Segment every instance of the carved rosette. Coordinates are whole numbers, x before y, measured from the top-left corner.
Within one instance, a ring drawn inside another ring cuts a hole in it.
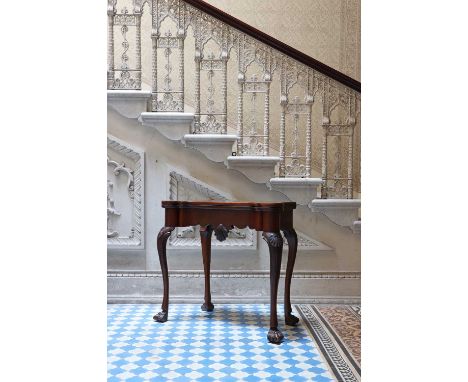
[[[221,224],[217,226],[218,227],[214,230],[215,236],[221,243],[227,239],[229,232],[229,230],[223,225]]]
[[[263,232],[262,236],[269,246],[274,247],[282,247],[283,243],[283,239],[280,233],[267,232]]]

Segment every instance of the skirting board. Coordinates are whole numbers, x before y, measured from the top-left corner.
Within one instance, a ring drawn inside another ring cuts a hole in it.
[[[351,304],[360,302],[360,272],[294,272],[291,287],[291,299],[293,303],[346,303]],[[245,302],[258,303],[269,302],[270,290],[269,275],[268,271],[212,271],[211,276],[211,292],[214,303]],[[163,287],[161,272],[153,271],[116,271],[108,273],[107,281],[108,289],[108,303],[160,303],[162,299]],[[170,301],[182,303],[202,302],[204,291],[204,276],[202,271],[174,271],[169,273]],[[284,272],[282,272],[278,292],[278,302],[281,303],[284,292]]]

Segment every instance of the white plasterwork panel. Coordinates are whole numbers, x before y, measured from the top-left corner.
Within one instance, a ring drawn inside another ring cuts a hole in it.
[[[107,141],[107,243],[109,249],[144,249],[144,153],[143,151],[130,146],[126,143],[108,134]]]

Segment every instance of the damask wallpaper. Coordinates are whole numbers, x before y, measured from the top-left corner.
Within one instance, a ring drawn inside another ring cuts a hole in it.
[[[293,1],[265,0],[207,0],[211,4],[340,71],[359,80],[360,76],[360,0],[297,0]],[[194,112],[196,91],[195,86],[195,46],[194,29],[190,24],[184,43],[184,101],[185,111]],[[238,115],[238,64],[237,49],[231,49],[227,67],[227,92],[226,96],[227,110],[227,129],[229,133],[236,133]],[[141,30],[142,83],[143,89],[150,90],[152,81],[152,52],[150,7],[147,3],[142,11]],[[269,108],[270,140],[270,155],[278,155],[279,150],[281,109],[279,99],[280,93],[279,69],[273,75],[270,89],[271,99]],[[318,98],[312,108],[312,135],[311,176],[321,177],[322,161],[322,145],[321,102]],[[209,78],[206,71],[201,71],[201,86],[199,94],[203,111],[212,100],[212,107],[217,110],[222,110],[222,76],[219,71]],[[168,66],[167,58],[160,49],[157,67],[159,75],[159,84],[179,86],[181,68],[178,63],[177,51],[172,52],[172,63]],[[256,102],[244,96],[244,125],[261,126],[264,120],[263,100],[259,97]],[[360,197],[360,112],[359,110],[354,131],[353,172],[355,197]],[[347,146],[345,141],[330,141],[330,165],[338,162],[337,171],[330,167],[329,172],[335,174],[346,169]],[[300,121],[300,135],[296,140],[291,132],[292,121],[290,116],[286,121],[286,150],[293,151],[293,141],[299,141],[299,152],[305,152],[306,133],[305,120]],[[218,56],[221,48],[212,41],[208,41],[204,48],[206,56],[211,52]],[[164,19],[162,30],[173,35],[177,33],[174,23],[168,19]],[[298,87],[291,89],[290,98],[292,102],[297,95],[300,101],[305,96]],[[260,75],[262,70],[253,64],[245,74],[248,80],[253,74]],[[119,0],[120,6],[130,7],[131,0]],[[116,57],[120,54],[122,44],[116,43]],[[170,71],[170,81],[163,79],[168,67]],[[131,68],[133,54],[130,46],[128,57]],[[128,30],[128,41],[134,41],[135,36]],[[213,86],[207,86],[212,80]]]
[[[279,40],[315,58],[355,79],[360,80],[360,0],[235,0],[204,0],[212,5],[249,24]]]

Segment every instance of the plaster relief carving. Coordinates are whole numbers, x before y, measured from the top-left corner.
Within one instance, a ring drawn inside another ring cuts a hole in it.
[[[131,147],[114,137],[108,135],[107,144],[107,236],[108,248],[118,249],[127,248],[141,249],[144,248],[144,152]]]
[[[114,206],[113,191],[113,183],[108,180],[107,181],[107,238],[111,238],[119,236],[118,232],[113,229],[111,219],[112,216],[120,216],[120,213],[116,210]]]

